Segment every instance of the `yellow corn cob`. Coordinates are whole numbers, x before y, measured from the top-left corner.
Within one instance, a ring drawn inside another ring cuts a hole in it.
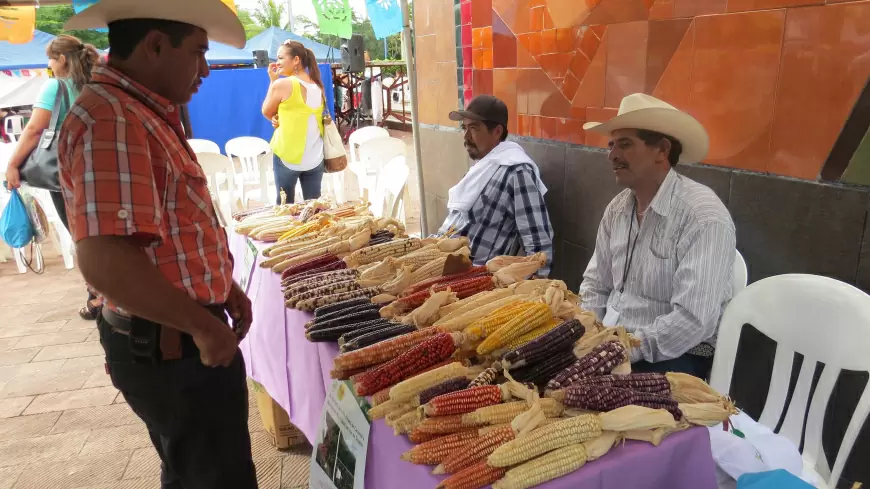
[[[398,406],[390,412],[385,416],[385,423],[389,426],[393,427],[396,423],[401,418],[407,414],[416,410],[416,408],[412,406],[408,403],[405,403]]]
[[[408,254],[396,260],[399,264],[411,267],[412,271],[416,270],[436,259],[447,254],[439,250],[435,244],[428,245],[418,250]]]
[[[510,441],[498,447],[487,459],[488,464],[494,467],[508,467],[520,464],[550,451],[570,445],[578,444],[599,437],[602,432],[599,420],[597,415],[582,415],[556,422],[536,429],[527,436]]]
[[[352,264],[359,265],[366,264],[381,260],[389,256],[399,257],[422,248],[422,244],[421,240],[416,238],[408,238],[393,241],[361,249],[354,252],[344,260],[350,265]]]
[[[438,257],[421,266],[414,271],[412,275],[412,284],[440,276],[442,275],[445,264],[447,260],[447,255]]]
[[[511,402],[480,408],[471,413],[462,415],[462,424],[469,427],[509,423],[517,416],[530,408],[526,401],[514,401]],[[544,414],[549,418],[561,416],[564,411],[564,406],[554,399],[548,398],[541,398],[539,401]]]
[[[518,337],[504,345],[494,352],[493,355],[500,358],[503,354],[516,349],[530,342],[555,328],[564,322],[559,318],[551,318],[548,322]]]
[[[476,320],[463,330],[471,341],[482,339],[487,337],[509,322],[514,318],[533,308],[534,302],[521,301],[517,303],[509,303]]]
[[[492,485],[493,489],[526,489],[557,478],[572,472],[583,466],[587,460],[587,452],[585,446],[581,444],[567,446],[551,452],[507,471],[504,477]]]
[[[486,355],[525,333],[543,325],[553,317],[547,304],[541,303],[533,303],[530,307],[523,310],[500,328],[493,333],[487,336],[485,341],[478,346],[476,351],[480,355]]]
[[[396,436],[409,433],[415,428],[422,423],[424,419],[422,413],[416,410],[409,411],[401,416],[392,423],[392,427]]]
[[[399,402],[409,402],[424,390],[452,378],[463,376],[467,374],[468,369],[459,362],[454,362],[447,365],[420,374],[400,382],[393,386],[390,390],[390,399]]]
[[[463,308],[465,311],[456,311],[456,314],[450,317],[441,319],[435,324],[447,328],[452,331],[462,330],[468,328],[478,320],[484,319],[489,315],[498,310],[506,306],[513,304],[518,304],[530,297],[510,295],[488,303],[478,305],[470,309]]]

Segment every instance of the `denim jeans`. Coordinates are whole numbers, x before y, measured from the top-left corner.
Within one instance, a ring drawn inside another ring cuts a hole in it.
[[[305,200],[318,199],[321,195],[321,187],[324,170],[324,164],[322,163],[317,167],[310,170],[300,172],[289,169],[281,160],[277,155],[273,155],[273,170],[278,194],[276,198],[276,204],[280,204],[280,190],[283,189],[287,195],[287,203],[293,203],[297,181],[301,183],[303,197]]]

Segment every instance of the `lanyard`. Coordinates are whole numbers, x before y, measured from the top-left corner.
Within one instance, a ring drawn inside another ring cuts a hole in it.
[[[620,293],[624,293],[627,279],[628,278],[633,258],[634,251],[640,234],[640,228],[632,243],[631,240],[631,235],[633,228],[633,223],[636,218],[637,205],[637,201],[635,200],[633,205],[632,212],[630,216],[630,223],[627,241],[627,247],[629,248],[627,259],[624,268]],[[631,247],[628,247],[628,242],[631,242]]]

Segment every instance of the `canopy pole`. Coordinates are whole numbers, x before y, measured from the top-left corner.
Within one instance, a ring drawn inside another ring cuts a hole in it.
[[[403,36],[404,54],[407,66],[410,89],[412,94],[411,101],[411,111],[413,138],[415,150],[418,187],[419,195],[421,236],[425,237],[429,235],[428,228],[425,191],[423,172],[418,111],[418,99],[416,65],[412,41],[412,32],[408,0],[400,0],[403,18]]]

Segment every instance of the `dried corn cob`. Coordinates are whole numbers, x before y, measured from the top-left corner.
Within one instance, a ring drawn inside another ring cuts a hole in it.
[[[449,365],[423,373],[421,373],[398,383],[391,389],[390,398],[401,402],[410,401],[427,389],[443,382],[448,379],[466,375],[470,371],[475,370],[467,368],[458,362],[452,362]]]
[[[535,302],[522,301],[520,302],[510,302],[487,315],[476,320],[469,325],[464,331],[468,336],[470,340],[480,340],[485,338],[497,330],[512,319],[523,312],[532,308]]]
[[[311,279],[324,279],[328,277],[336,277],[340,276],[351,277],[357,277],[359,272],[354,269],[341,268],[335,264],[339,262],[333,262],[332,264],[316,269],[311,270],[282,279],[282,288],[285,289],[292,286],[301,281]]]
[[[456,294],[458,298],[465,298],[483,291],[490,290],[494,287],[491,275],[488,274],[475,277],[437,285],[428,290],[423,290],[418,292],[398,299],[391,305],[401,312],[413,309],[423,304],[429,297],[432,293],[439,292],[449,289]]]
[[[402,414],[397,417],[390,417],[393,419],[386,424],[394,429],[394,435],[398,436],[398,435],[410,433],[414,428],[422,422],[423,418],[422,414],[416,409],[411,409],[411,410]]]
[[[284,295],[285,299],[289,299],[325,286],[343,282],[357,280],[355,274],[345,274],[341,275],[333,275],[317,276],[302,280],[284,288]]]
[[[529,309],[524,311],[487,337],[477,348],[478,355],[486,355],[499,348],[525,333],[545,324],[552,318],[550,308],[545,303],[535,303]]]
[[[319,307],[337,302],[341,302],[351,299],[370,299],[383,292],[382,287],[370,287],[368,288],[355,290],[331,295],[321,296],[297,302],[294,306],[297,309],[303,311],[312,311]]]
[[[414,429],[411,433],[412,435],[416,432],[425,433],[431,435],[442,435],[455,433],[475,426],[463,423],[463,415],[456,415],[454,416],[445,416],[425,419],[418,425]]]
[[[553,354],[549,357],[535,363],[516,369],[510,371],[514,379],[520,382],[530,382],[539,385],[544,385],[548,382],[560,372],[575,362],[576,358],[572,351],[564,351]]]
[[[487,463],[494,467],[509,467],[517,465],[551,451],[565,446],[579,444],[598,437],[602,434],[600,423],[597,415],[583,415],[562,420],[537,428],[528,435],[508,442],[498,447],[487,459]]]
[[[389,388],[384,388],[372,395],[372,406],[375,407],[386,402],[389,402]]]
[[[335,303],[318,308],[314,310],[314,315],[315,319],[323,317],[328,314],[342,310],[351,307],[366,304],[371,304],[371,301],[367,299],[358,298],[356,299],[352,299]]]
[[[381,319],[376,309],[367,308],[363,305],[343,311],[341,315],[336,316],[320,321],[315,321],[306,331],[312,331],[350,324],[372,321],[376,319]]]
[[[288,298],[285,302],[286,307],[294,307],[297,303],[311,299],[321,297],[358,290],[362,288],[355,279],[349,279],[341,281],[326,284],[318,288],[301,293]]]
[[[523,346],[551,331],[564,322],[559,318],[554,317],[549,320],[543,325],[536,328],[512,340],[496,350],[492,352],[491,356],[495,358],[502,358],[507,353]]]
[[[485,266],[476,266],[478,267],[473,267],[466,271],[460,273],[437,277],[413,284],[401,295],[405,296],[410,295],[429,288],[445,283],[477,277],[488,273]]]
[[[348,332],[363,328],[368,327],[374,324],[380,324],[387,321],[381,318],[367,320],[363,318],[355,322],[351,322],[336,326],[320,328],[312,328],[306,332],[305,336],[310,341],[314,342],[337,341],[340,336]]]
[[[367,330],[365,333],[342,345],[341,351],[351,351],[366,347],[394,337],[413,332],[417,330],[416,326],[410,325],[393,323],[385,320],[388,327],[379,327],[374,330]]]
[[[423,406],[423,411],[426,416],[443,416],[469,413],[479,408],[498,404],[505,400],[510,399],[510,392],[500,386],[490,385],[483,385],[441,395],[434,398]]]
[[[395,358],[376,370],[361,377],[354,387],[358,395],[370,395],[387,386],[396,383],[413,376],[430,366],[449,358],[462,340],[462,336],[455,337],[448,333],[443,333],[434,336]]]
[[[496,368],[490,367],[481,372],[469,385],[468,388],[494,384],[500,372]]]
[[[604,387],[592,385],[575,385],[558,391],[554,391],[549,395],[563,403],[567,406],[581,409],[597,411],[609,411],[629,405],[633,405],[657,409],[665,409],[673,415],[674,419],[679,420],[682,416],[676,401],[669,397],[614,387]]]
[[[502,479],[492,485],[493,489],[526,489],[557,478],[572,472],[583,466],[587,460],[587,452],[583,443],[564,447],[546,454],[507,471]]]
[[[547,383],[547,389],[556,390],[567,386],[583,378],[595,375],[607,375],[617,366],[626,360],[626,350],[619,341],[610,341],[603,343],[562,371]]]
[[[470,382],[466,377],[457,376],[430,387],[424,390],[415,398],[413,403],[419,406],[426,404],[432,399],[438,396],[465,389],[469,386]]]
[[[574,319],[564,322],[549,332],[522,346],[505,354],[500,362],[505,369],[514,369],[538,362],[547,358],[558,352],[562,352],[570,350],[575,342],[584,334],[585,330],[578,320]]]
[[[509,424],[500,429],[495,430],[467,442],[456,451],[444,458],[440,465],[433,470],[433,474],[455,473],[465,468],[480,462],[485,462],[486,458],[498,447],[514,439],[516,435],[513,429]]]
[[[439,483],[436,489],[479,489],[499,480],[506,473],[505,469],[489,467],[485,462],[480,462],[464,469],[452,475]]]
[[[363,248],[354,252],[343,260],[350,266],[357,266],[375,262],[390,256],[396,257],[405,255],[422,247],[422,240],[415,238],[407,238],[405,239],[397,240],[367,248]]]
[[[651,393],[666,396],[670,396],[671,392],[670,384],[665,374],[657,373],[633,373],[625,375],[607,375],[587,377],[579,380],[571,385],[591,385],[622,388],[630,389],[634,391]]]
[[[666,375],[671,387],[671,392],[674,399],[681,403],[691,404],[704,403],[715,403],[722,402],[724,399],[722,395],[713,389],[705,382],[701,379],[687,374],[681,373],[669,372]]]
[[[330,264],[338,260],[337,255],[326,253],[322,255],[296,264],[283,270],[281,273],[282,279],[310,270],[316,269]]]
[[[517,416],[529,409],[529,404],[525,401],[515,401],[481,408],[480,408],[471,413],[465,414],[461,416],[463,425],[468,427],[510,423]],[[565,406],[555,399],[545,398],[541,398],[539,402],[542,409],[546,417],[557,417],[562,415]]]
[[[434,259],[418,268],[413,272],[412,279],[412,283],[417,283],[428,279],[442,276],[445,265],[450,255],[445,255]],[[469,260],[469,266],[470,264],[470,258]]]
[[[349,343],[360,336],[365,335],[365,334],[398,324],[390,320],[386,319],[384,323],[377,324],[346,333],[339,338],[338,343],[340,347],[344,348],[344,345]],[[342,349],[342,352],[351,351],[359,348],[353,348],[350,346],[346,349]]]
[[[334,360],[334,368],[338,370],[350,370],[362,368],[388,361],[393,359],[423,342],[430,337],[445,332],[439,328],[429,328],[404,335],[364,348],[351,352],[338,355]]]
[[[425,246],[420,249],[399,258],[395,261],[403,265],[410,266],[413,271],[435,259],[447,254],[438,249],[435,244]]]
[[[416,444],[423,443],[445,436],[442,435],[420,431],[415,428],[415,429],[408,433],[407,437],[410,442]]]
[[[468,430],[439,437],[415,446],[401,455],[402,460],[416,464],[435,465],[440,463],[445,457],[468,441],[477,438],[478,434],[477,430]]]

